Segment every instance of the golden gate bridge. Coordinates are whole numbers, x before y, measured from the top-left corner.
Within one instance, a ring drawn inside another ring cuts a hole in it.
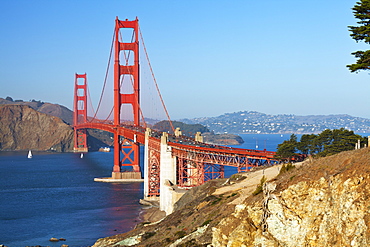
[[[96,112],[92,107],[88,107],[88,101],[92,105],[89,96],[87,74],[75,74],[74,105],[74,152],[87,152],[87,129],[96,129],[113,133],[113,143],[114,161],[111,179],[123,179],[127,181],[144,178],[144,199],[151,200],[159,200],[161,204],[166,204],[165,193],[169,184],[176,185],[180,188],[189,188],[200,185],[209,180],[224,177],[224,166],[237,167],[238,172],[246,171],[252,167],[270,165],[278,163],[274,152],[263,150],[257,150],[234,148],[203,143],[200,132],[193,138],[182,135],[180,131],[174,129],[171,123],[172,134],[165,132],[161,133],[154,129],[146,122],[149,114],[144,112],[141,100],[141,76],[144,72],[140,67],[139,59],[140,45],[140,38],[145,55],[156,93],[149,92],[151,95],[156,94],[161,102],[161,107],[170,123],[170,119],[159,90],[145,47],[137,18],[131,21],[127,20],[120,20],[116,17],[115,26],[109,61],[113,59],[113,101],[109,114],[105,118],[97,117],[101,105],[106,101],[102,95],[106,90],[110,64],[109,62],[102,92]],[[144,145],[144,172],[140,168],[140,145]],[[121,30],[125,30],[124,34],[130,34],[131,40],[124,42]],[[145,94],[145,98],[152,98]]]

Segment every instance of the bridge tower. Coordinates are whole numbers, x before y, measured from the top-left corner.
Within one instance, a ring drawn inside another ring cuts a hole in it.
[[[121,105],[126,104],[131,105],[133,116],[133,124],[136,128],[140,126],[139,101],[139,40],[138,21],[137,17],[134,21],[128,21],[127,19],[124,21],[118,19],[118,16],[115,21],[114,59],[114,125],[118,128],[121,124]],[[139,144],[134,140],[130,140],[120,135],[117,130],[114,134],[114,165],[112,174],[112,178],[118,179],[122,178],[141,179],[139,153]],[[133,40],[129,43],[120,42],[119,37],[122,28],[129,28],[133,29]],[[121,51],[131,51],[134,55],[133,64],[128,64],[127,60],[121,65],[120,59]],[[125,76],[129,77],[132,84],[132,92],[121,92],[122,82]],[[132,166],[132,172],[122,172],[121,170],[122,166]]]
[[[74,110],[73,121],[75,126],[82,122],[84,123],[87,122],[87,78],[86,74],[75,74],[74,100]],[[88,152],[86,129],[78,129],[74,128],[74,152]]]

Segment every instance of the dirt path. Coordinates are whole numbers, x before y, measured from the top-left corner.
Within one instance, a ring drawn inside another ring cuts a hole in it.
[[[239,204],[243,202],[245,198],[251,195],[253,191],[255,191],[256,187],[260,182],[262,177],[264,176],[268,179],[266,180],[268,181],[276,177],[279,173],[281,166],[282,165],[277,165],[275,166],[253,172],[248,172],[242,175],[248,177],[240,182],[237,182],[231,185],[222,187],[216,190],[213,194],[214,195],[218,195],[230,192],[237,192],[241,195],[238,198],[231,202],[231,204]]]

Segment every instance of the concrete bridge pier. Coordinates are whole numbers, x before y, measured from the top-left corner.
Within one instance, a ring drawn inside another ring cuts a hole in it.
[[[83,147],[81,148],[75,148],[74,147],[73,152],[83,153],[81,152],[88,152],[88,148],[87,147]]]
[[[152,201],[154,200],[158,200],[158,198],[156,197],[152,197],[148,196],[149,194],[149,161],[150,157],[149,150],[149,138],[151,135],[151,130],[150,128],[146,128],[145,134],[144,151],[144,177],[144,200]]]
[[[177,161],[176,157],[172,156],[171,146],[168,145],[168,134],[164,132],[161,138],[160,146],[159,163],[159,187],[160,193],[159,197],[155,196],[149,196],[149,187],[150,179],[156,179],[150,177],[149,171],[150,161],[149,137],[151,136],[151,131],[148,127],[145,133],[144,154],[144,200],[151,201],[159,201],[159,206],[161,211],[165,211],[166,215],[170,215],[173,211],[174,205],[178,200],[187,190],[178,189],[176,185],[177,181]]]
[[[173,206],[175,202],[174,189],[171,187],[176,184],[176,158],[172,156],[171,148],[168,144],[168,134],[164,132],[161,138],[160,151],[160,210],[165,211],[167,215],[173,212]]]

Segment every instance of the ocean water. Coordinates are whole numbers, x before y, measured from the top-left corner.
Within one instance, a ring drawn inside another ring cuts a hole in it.
[[[114,184],[93,182],[94,177],[110,176],[113,162],[113,153],[94,152],[88,153],[81,159],[78,153],[50,153],[34,152],[32,160],[27,158],[27,152],[0,152],[0,243],[12,247],[32,245],[57,246],[64,244],[71,246],[90,246],[99,238],[125,232],[133,228],[139,219],[141,207],[138,202],[143,193],[143,183]],[[65,238],[66,241],[55,243],[49,241],[50,237]]]
[[[95,152],[86,153],[82,159],[78,153],[56,153],[34,152],[32,160],[27,158],[27,152],[0,152],[0,243],[12,247],[36,245],[49,246],[59,246],[64,243],[73,246],[90,246],[99,238],[129,231],[139,222],[142,206],[138,203],[143,194],[143,183],[128,183],[124,184],[114,183],[100,183],[92,181],[96,177],[110,176],[113,163],[113,153]],[[288,139],[291,135],[241,135],[246,143],[234,147],[253,149],[276,151],[276,145]],[[228,177],[236,172],[236,168],[226,167],[224,176]],[[65,238],[65,242],[52,243],[48,240],[52,237]]]
[[[282,134],[284,135],[276,134],[240,134],[244,141],[244,143],[240,145],[234,147],[249,149],[263,150],[265,149],[268,151],[276,151],[277,147],[277,145],[281,143],[285,140],[289,140],[290,138],[290,134]],[[299,140],[301,136],[302,135],[297,135],[298,139]]]
[[[259,150],[276,151],[277,147],[277,145],[281,143],[285,140],[291,139],[289,134],[279,135],[281,134],[240,134],[244,141],[244,143],[240,145],[235,145],[230,147],[232,147],[248,149]],[[225,177],[229,177],[234,174],[238,172],[236,167],[227,167],[227,165],[224,169],[224,175]],[[299,135],[298,138],[299,139],[301,135]]]

